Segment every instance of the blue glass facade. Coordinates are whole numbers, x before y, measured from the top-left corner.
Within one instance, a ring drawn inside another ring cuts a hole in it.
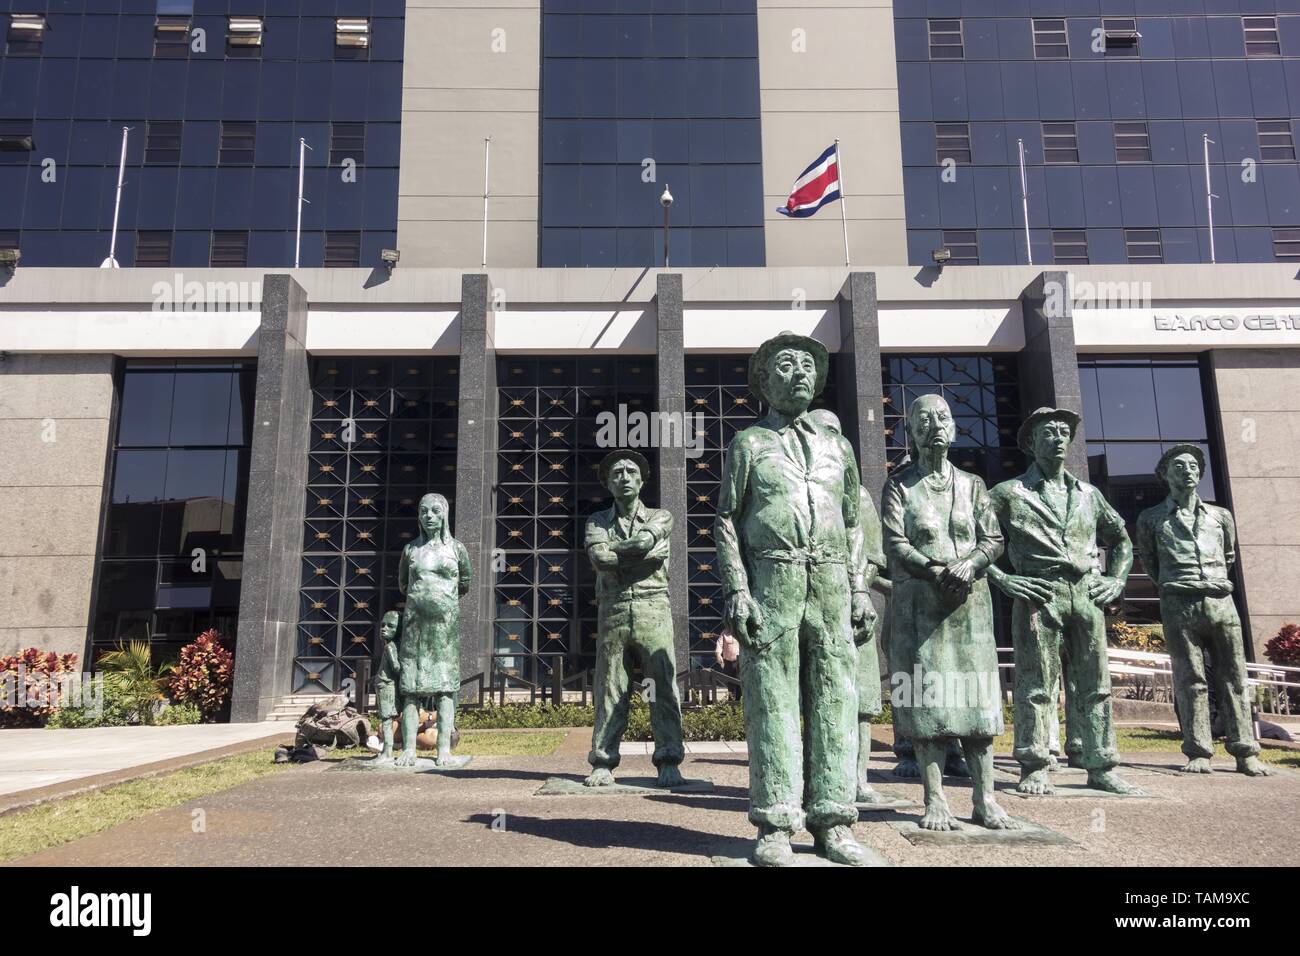
[[[213,255],[213,233],[247,233],[247,266],[280,267],[293,264],[299,136],[309,143],[303,230],[302,266],[324,264],[327,234],[338,264],[378,265],[380,248],[396,246],[404,1],[391,0],[0,0],[0,30],[12,37],[11,14],[44,14],[47,25],[38,51],[8,41],[0,66],[0,133],[30,124],[33,149],[0,151],[0,233],[18,232],[24,266],[95,266],[108,255],[122,126],[131,128],[116,258],[125,267],[136,263],[137,233],[146,233],[147,263],[206,267]],[[336,37],[336,17],[369,18],[369,49],[339,47]],[[262,44],[255,48],[229,46],[230,16],[262,18]],[[339,152],[330,148],[342,141],[350,151],[363,144],[354,182],[344,182]],[[158,17],[190,18],[188,30],[164,37]],[[202,30],[206,52],[193,50],[194,30]],[[217,242],[226,250],[241,248],[239,235]],[[167,42],[188,32],[190,46]],[[47,158],[55,162],[53,182],[49,180]]]
[[[1027,262],[1020,198],[1017,139],[1025,144],[1034,263],[1210,262],[1201,134],[1210,135],[1217,262],[1271,262],[1284,257],[1278,244],[1300,224],[1300,172],[1293,143],[1300,109],[1300,1],[1287,0],[896,0],[895,10],[909,262],[927,265],[940,245],[957,246],[953,261],[1005,264]]]
[[[762,266],[764,262],[757,16],[754,0],[545,0],[543,6],[541,114],[541,267],[663,265],[662,210],[658,201],[666,183],[675,199],[670,215],[670,261],[673,266]]]

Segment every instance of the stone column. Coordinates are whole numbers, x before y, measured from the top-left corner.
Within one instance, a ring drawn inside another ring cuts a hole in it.
[[[883,407],[882,358],[880,353],[878,310],[875,273],[853,272],[848,277],[837,299],[840,315],[841,351],[832,359],[838,363],[838,401],[843,429],[858,455],[863,484],[874,501],[878,502],[887,475]]]
[[[1036,408],[1046,406],[1071,409],[1082,415],[1083,406],[1067,273],[1063,271],[1043,271],[1021,294],[1020,301],[1023,317],[1026,345],[1018,357],[1023,412],[1026,416]],[[1086,421],[1080,425],[1066,463],[1067,470],[1085,482],[1089,474],[1085,435]]]
[[[301,555],[310,436],[310,382],[308,356],[305,345],[308,307],[306,291],[288,275],[280,274],[264,278],[249,476],[247,513],[231,716],[233,722],[263,721],[279,697],[289,693],[296,643]]]
[[[1242,616],[1249,660],[1265,661],[1264,646],[1285,623],[1300,622],[1300,592],[1294,584],[1300,577],[1300,502],[1295,493],[1300,467],[1295,448],[1300,441],[1300,349],[1293,348],[1211,349],[1206,360],[1210,381],[1211,441],[1219,431],[1222,445],[1217,491],[1220,504],[1233,510],[1237,534],[1237,597]]]
[[[669,575],[676,661],[679,673],[690,668],[687,501],[687,460],[685,446],[660,447],[658,457],[658,506],[670,511],[674,518]],[[656,376],[656,411],[680,416],[685,423],[685,367],[682,275],[678,274],[658,274],[656,289],[657,335]]]
[[[456,475],[456,496],[452,511],[454,536],[465,545],[472,563],[474,586],[460,601],[461,679],[482,673],[490,680],[493,577],[493,530],[497,405],[497,397],[494,313],[489,308],[489,277],[485,274],[462,275]],[[469,695],[474,685],[465,685],[464,693]]]

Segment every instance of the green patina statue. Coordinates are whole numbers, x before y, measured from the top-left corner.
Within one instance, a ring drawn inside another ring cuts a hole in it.
[[[974,822],[992,830],[1020,828],[994,800],[993,738],[1003,732],[992,602],[984,572],[1003,552],[1003,538],[982,479],[953,466],[946,457],[957,432],[947,401],[937,395],[922,395],[908,408],[907,425],[913,461],[889,477],[882,495],[881,519],[893,590],[890,623],[891,684],[896,726],[914,744],[924,789],[925,812],[918,826],[930,830],[952,830],[959,826],[946,801],[941,784],[950,739],[959,739],[971,773]]]
[[[1170,489],[1165,501],[1141,512],[1137,522],[1136,547],[1145,569],[1159,589],[1161,614],[1171,660],[1184,740],[1182,751],[1190,759],[1183,769],[1191,773],[1210,773],[1213,749],[1206,669],[1207,656],[1225,720],[1228,752],[1236,758],[1237,771],[1250,776],[1266,776],[1272,773],[1258,758],[1259,744],[1254,740],[1247,686],[1241,623],[1232,596],[1231,569],[1235,561],[1235,527],[1230,511],[1201,501],[1196,490],[1206,467],[1203,452],[1196,445],[1178,444],[1162,453],[1155,473]]]
[[[777,866],[795,863],[790,837],[806,824],[813,835],[816,851],[832,862],[862,866],[868,859],[850,830],[859,815],[854,800],[858,744],[855,627],[864,628],[870,603],[863,580],[850,581],[851,532],[858,520],[860,475],[846,439],[810,418],[809,406],[825,385],[829,361],[827,350],[810,337],[784,332],[762,344],[749,361],[749,387],[770,406],[765,417],[736,435],[728,447],[714,530],[720,573],[726,598],[726,622],[741,645],[740,667],[749,753],[750,819],[760,830],[751,860],[757,865]]]
[[[1066,471],[1065,461],[1080,419],[1074,411],[1043,407],[1028,416],[1018,432],[1019,446],[1034,461],[1024,474],[997,485],[991,493],[994,508],[1007,538],[1007,554],[1015,574],[994,566],[989,569],[989,579],[1013,600],[1015,756],[1021,767],[1020,793],[1050,794],[1050,725],[1058,720],[1056,687],[1063,674],[1066,697],[1067,754],[1072,764],[1087,769],[1089,787],[1119,794],[1142,793],[1114,772],[1119,760],[1113,723],[1103,607],[1120,599],[1132,562],[1132,547],[1122,519],[1097,489]],[[1098,544],[1109,549],[1107,572],[1101,572]]]
[[[459,598],[471,588],[471,566],[466,548],[449,533],[449,503],[441,494],[424,494],[418,505],[419,538],[404,547],[398,567],[398,587],[406,599],[401,628],[398,683],[402,708],[403,753],[395,760],[398,766],[414,766],[416,761],[416,740],[421,706],[438,714],[437,767],[454,765],[451,748],[460,678]]]
[[[381,624],[381,637],[384,643],[381,658],[375,673],[375,685],[378,716],[382,733],[383,749],[378,759],[388,761],[393,760],[393,720],[400,715],[397,688],[400,673],[399,646],[397,639],[400,626],[400,617],[397,611],[389,611],[383,616]]]
[[[856,765],[856,802],[868,804],[891,803],[889,799],[870,786],[869,767],[872,742],[870,721],[883,710],[877,641],[879,621],[874,608],[868,605],[864,618],[854,624],[854,638],[857,649],[856,687],[858,699],[858,749]],[[883,591],[888,585],[888,580],[878,577],[886,565],[882,547],[882,530],[876,508],[865,488],[860,485],[858,523],[850,531],[850,554],[851,580],[867,589],[874,587]],[[814,409],[808,412],[808,417],[838,434],[843,434],[839,417],[828,409]]]
[[[599,467],[600,481],[615,498],[612,506],[587,518],[585,548],[597,576],[598,638],[595,684],[595,718],[589,762],[594,770],[584,782],[589,788],[615,784],[613,771],[620,763],[619,746],[627,725],[629,705],[629,670],[635,659],[649,683],[643,688],[651,703],[651,725],[656,746],[653,755],[658,787],[672,787],[684,784],[678,767],[684,757],[680,705],[677,694],[673,625],[669,597],[669,559],[673,517],[667,510],[647,508],[638,497],[649,472],[648,461],[635,451],[615,451],[604,457]]]

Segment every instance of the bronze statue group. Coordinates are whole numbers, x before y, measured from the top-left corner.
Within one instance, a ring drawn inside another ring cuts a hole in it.
[[[1060,686],[1064,686],[1067,760],[1087,772],[1088,787],[1117,794],[1141,794],[1119,775],[1106,647],[1105,607],[1121,600],[1134,552],[1122,518],[1095,487],[1066,471],[1065,461],[1081,420],[1071,409],[1039,408],[1026,417],[1017,438],[1031,464],[1024,474],[993,487],[949,462],[957,426],[943,397],[923,394],[906,410],[910,462],[889,474],[878,511],[861,483],[856,457],[834,414],[810,407],[825,385],[830,355],[815,339],[787,331],[763,343],[749,361],[749,387],[767,403],[767,415],[735,436],[727,451],[714,531],[727,625],[738,641],[749,757],[750,820],[759,830],[751,861],[764,867],[794,864],[791,836],[806,827],[818,854],[835,863],[861,866],[869,859],[851,832],[862,804],[882,801],[867,781],[871,719],[883,709],[871,591],[891,593],[885,644],[897,749],[912,745],[924,792],[923,829],[959,829],[943,793],[944,770],[963,757],[972,782],[973,825],[996,830],[1021,827],[994,799],[993,741],[1004,729],[990,582],[1012,600],[1014,747],[1021,793],[1050,796]],[[614,503],[587,519],[586,550],[596,574],[599,621],[589,788],[612,787],[628,715],[630,671],[638,665],[649,684],[657,786],[678,787],[683,752],[668,578],[673,515],[639,501],[649,464],[638,451],[617,450],[604,457],[598,472]],[[1212,748],[1206,662],[1225,713],[1229,752],[1245,775],[1266,775],[1252,732],[1239,619],[1231,596],[1236,534],[1228,511],[1202,502],[1195,491],[1206,466],[1199,446],[1167,448],[1155,469],[1170,494],[1137,520],[1137,549],[1159,592],[1190,773],[1209,772]],[[406,599],[399,651],[390,650],[399,625],[392,612],[384,620],[385,655],[377,678],[386,760],[392,760],[391,718],[401,710],[405,750],[395,763],[414,763],[415,720],[421,703],[438,709],[440,765],[448,765],[459,673],[457,602],[469,587],[469,556],[448,531],[446,499],[430,494],[420,501],[420,537],[403,551],[398,582]]]

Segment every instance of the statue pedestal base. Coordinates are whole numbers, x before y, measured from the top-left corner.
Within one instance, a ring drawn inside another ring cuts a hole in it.
[[[596,787],[586,787],[581,780],[559,777],[551,777],[533,794],[537,796],[586,796],[639,795],[674,793],[680,794],[709,793],[714,789],[712,781],[707,779],[688,779],[678,786],[667,788],[657,786],[654,777],[630,777],[611,785]]]
[[[409,773],[436,773],[462,769],[472,761],[472,757],[452,755],[446,763],[440,765],[433,758],[417,757],[414,766],[397,766],[393,759],[371,758],[349,758],[341,762],[335,769],[354,770],[374,772]]]
[[[962,821],[960,829],[944,831],[923,830],[913,820],[889,821],[889,825],[913,845],[950,847],[969,846],[998,846],[1021,847],[1044,846],[1074,846],[1075,842],[1059,833],[1021,818],[1013,818],[1022,824],[1022,830],[990,830],[969,821]]]
[[[865,846],[862,847],[868,862],[862,867],[854,867],[832,862],[816,854],[812,843],[791,843],[796,858],[791,867],[831,867],[849,869],[857,869],[877,867],[891,867],[895,865],[872,848]],[[747,867],[756,868],[748,856],[739,857],[733,856],[715,855],[709,859],[714,866],[731,867]]]
[[[859,801],[855,804],[859,811],[865,813],[890,811],[904,809],[918,809],[923,807],[921,803],[905,798],[882,792],[878,792],[881,799],[876,801],[868,802]]]
[[[1049,794],[1027,794],[1016,791],[1013,785],[998,789],[999,796],[1013,796],[1025,799],[1039,799],[1046,800],[1084,798],[1101,799],[1124,799],[1128,800],[1139,799],[1162,799],[1146,792],[1134,794],[1122,794],[1091,788],[1087,786],[1085,777],[1081,777],[1076,781],[1063,782],[1057,779],[1051,780],[1056,792]]]

